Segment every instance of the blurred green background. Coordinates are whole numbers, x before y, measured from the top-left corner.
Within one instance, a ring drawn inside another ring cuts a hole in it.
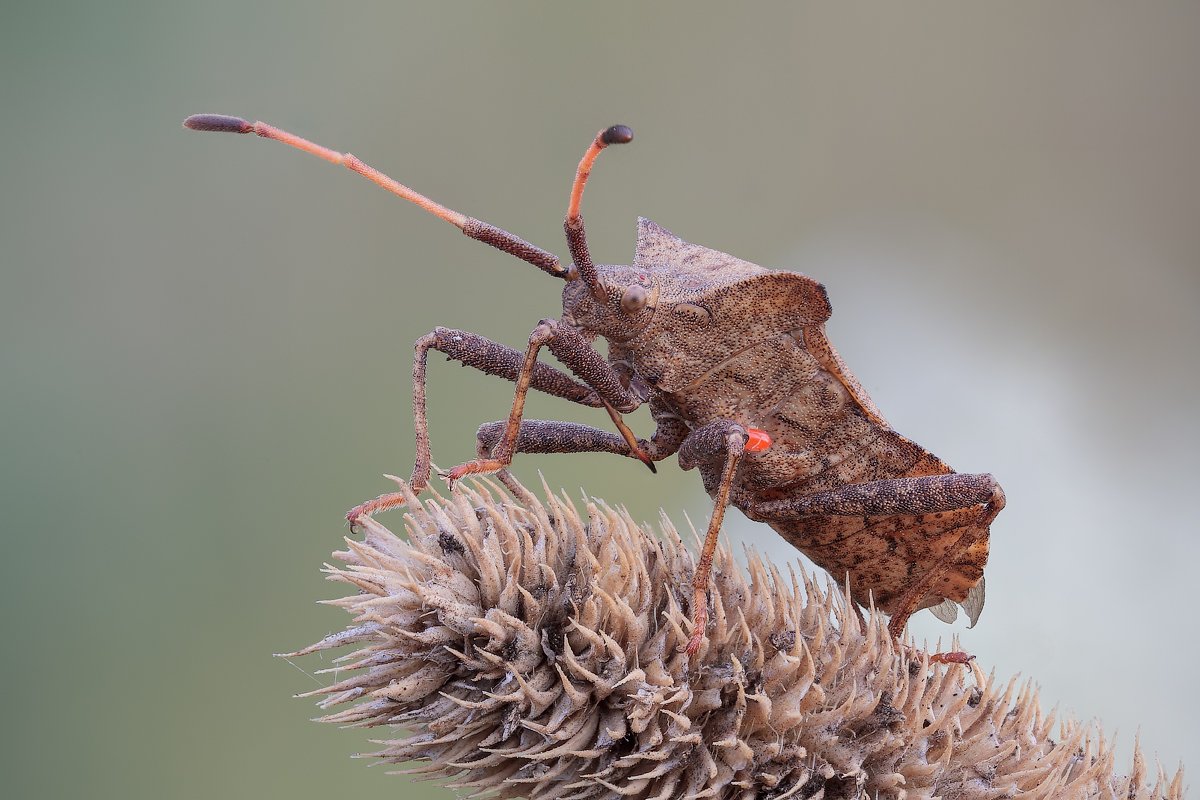
[[[1200,546],[1195,515],[1200,274],[1200,4],[1180,3],[641,4],[5,3],[0,13],[0,417],[5,717],[0,769],[7,797],[451,796],[347,758],[368,746],[365,734],[308,723],[313,707],[289,695],[315,687],[321,659],[272,659],[344,625],[341,612],[312,604],[338,593],[317,571],[343,534],[343,510],[389,487],[380,472],[407,474],[412,458],[409,400],[411,341],[437,324],[467,328],[519,346],[539,318],[557,313],[561,283],[478,244],[346,172],[256,138],[194,134],[179,127],[188,113],[221,112],[262,119],[359,156],[444,203],[565,254],[560,225],[574,166],[596,129],[628,122],[637,140],[602,157],[585,202],[593,253],[602,261],[628,262],[639,213],[696,242],[824,280],[836,307],[829,333],[893,424],[964,471],[993,471],[1006,487],[1010,505],[994,526],[988,609],[962,642],[1003,679],[1018,672],[1038,680],[1044,702],[1119,731],[1126,758],[1135,734],[1167,764],[1197,762],[1195,572]],[[638,518],[706,519],[709,507],[696,477],[667,464],[654,479],[632,461],[585,456],[523,458],[518,473],[627,504]],[[511,387],[436,359],[430,369],[434,458],[446,467],[470,457],[476,425],[507,413]],[[768,530],[733,517],[728,532],[782,559],[796,555]],[[538,396],[530,414],[596,421],[596,416]],[[921,614],[910,627],[929,639],[963,630]]]

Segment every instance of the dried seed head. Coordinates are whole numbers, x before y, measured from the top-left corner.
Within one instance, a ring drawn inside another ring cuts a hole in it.
[[[355,616],[353,626],[291,656],[352,645],[359,649],[339,659],[337,682],[318,691],[326,721],[357,726],[398,726],[375,756],[388,763],[426,762],[412,771],[443,777],[470,796],[546,798],[915,798],[1182,798],[1182,773],[1169,781],[1159,769],[1151,790],[1140,753],[1128,777],[1113,775],[1113,749],[1093,728],[1043,715],[1031,684],[997,686],[975,666],[931,667],[925,658],[896,650],[881,617],[872,613],[864,629],[838,588],[818,586],[804,573],[782,574],[753,554],[744,573],[724,549],[717,554],[708,639],[696,660],[681,652],[689,637],[691,557],[668,520],[656,538],[619,511],[589,502],[585,521],[566,499],[511,501],[491,487],[464,487],[451,498],[409,503],[407,543],[373,520],[364,520],[365,537],[335,556],[347,566],[327,569],[331,579],[351,584],[358,592],[334,602]]]

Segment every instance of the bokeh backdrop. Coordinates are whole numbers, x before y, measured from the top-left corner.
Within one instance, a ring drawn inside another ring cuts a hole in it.
[[[1135,736],[1167,765],[1198,762],[1197,487],[1200,264],[1200,5],[1190,2],[813,4],[122,2],[4,4],[0,12],[0,475],[4,717],[0,769],[6,797],[451,797],[347,757],[369,748],[368,734],[308,723],[316,709],[289,696],[319,685],[320,659],[272,659],[344,625],[342,612],[313,604],[338,593],[317,571],[344,534],[342,511],[388,487],[381,472],[407,473],[413,459],[409,405],[411,341],[437,324],[468,328],[519,346],[540,317],[556,314],[561,283],[478,244],[346,172],[261,139],[185,132],[179,124],[191,112],[222,112],[265,120],[357,155],[451,206],[563,253],[560,225],[573,168],[595,130],[618,121],[634,127],[636,141],[602,157],[585,201],[593,252],[602,261],[630,260],[636,215],[646,215],[686,238],[768,266],[794,268],[824,280],[836,308],[829,333],[893,424],[964,471],[993,471],[1010,501],[994,527],[988,606],[974,631],[918,615],[910,630],[930,641],[956,633],[987,669],[1037,680],[1044,704],[1117,730],[1126,761]],[[710,506],[695,477],[668,463],[653,479],[639,465],[605,456],[522,458],[519,475],[626,504],[638,518],[705,519]],[[448,466],[471,457],[474,427],[507,413],[511,387],[434,358],[429,373],[435,460]],[[733,517],[728,536],[784,560],[797,557],[769,529]],[[596,421],[596,416],[538,396],[531,415]]]

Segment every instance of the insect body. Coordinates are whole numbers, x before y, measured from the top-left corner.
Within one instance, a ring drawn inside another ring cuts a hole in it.
[[[469,332],[438,327],[416,341],[413,371],[416,460],[409,484],[417,492],[429,485],[431,460],[425,404],[426,360],[429,349],[517,384],[509,418],[484,425],[477,432],[477,458],[445,473],[451,483],[469,474],[494,473],[514,491],[521,491],[507,470],[515,453],[606,452],[639,459],[649,466],[676,453],[683,469],[697,468],[715,505],[693,581],[691,654],[703,645],[712,558],[724,512],[729,503],[765,523],[848,586],[859,604],[873,603],[891,615],[890,632],[898,638],[913,611],[931,606],[939,617],[952,619],[958,602],[975,622],[982,607],[990,524],[1004,504],[1004,494],[990,474],[957,474],[935,456],[893,431],[826,337],[823,326],[832,311],[823,285],[801,274],[766,269],[718,251],[686,242],[648,220],[640,219],[634,261],[630,266],[596,265],[591,259],[579,210],[583,190],[598,153],[608,145],[631,141],[632,131],[621,125],[599,132],[579,165],[564,225],[573,264],[564,268],[555,256],[504,231],[441,206],[348,155],[332,151],[264,124],[216,115],[197,115],[184,122],[187,128],[255,134],[286,143],[349,168],[460,228],[466,235],[511,254],[565,280],[562,317],[539,321],[522,352]],[[607,412],[617,432],[572,423],[524,419],[524,401],[530,388]],[[650,440],[637,439],[621,418],[646,402],[657,427]],[[360,505],[347,514],[350,521],[404,504],[404,494],[392,493]],[[548,348],[574,375],[537,361],[541,348]],[[597,336],[608,341],[607,358],[590,345]]]

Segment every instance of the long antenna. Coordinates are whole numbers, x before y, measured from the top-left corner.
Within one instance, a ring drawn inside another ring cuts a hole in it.
[[[388,191],[414,204],[460,229],[465,235],[523,260],[554,276],[565,279],[572,277],[572,272],[561,266],[558,257],[506,231],[443,206],[366,164],[352,154],[338,152],[262,122],[251,122],[237,117],[214,114],[199,114],[188,117],[183,124],[190,130],[244,134],[253,133],[264,138],[280,142],[327,161],[348,168]]]

